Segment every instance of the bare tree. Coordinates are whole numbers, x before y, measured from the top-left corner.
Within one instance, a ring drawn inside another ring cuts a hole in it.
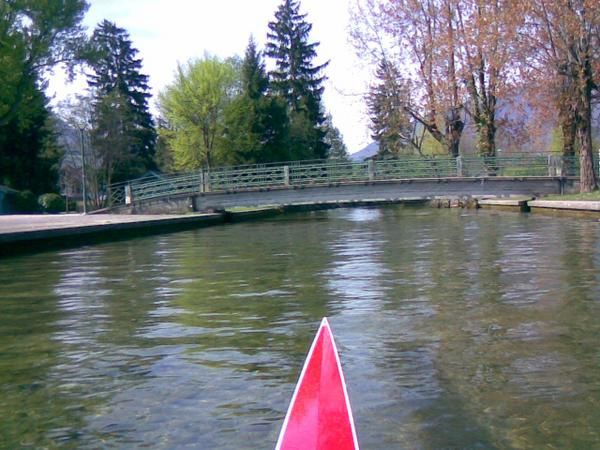
[[[516,49],[515,45],[517,34],[522,25],[523,17],[521,3],[510,0],[452,0],[453,5],[447,2],[447,20],[450,24],[454,22],[456,31],[452,41],[456,42],[460,77],[465,82],[468,94],[467,109],[478,131],[478,153],[484,156],[495,156],[496,150],[497,115],[499,100],[510,102],[515,94],[516,80],[512,64]],[[449,24],[448,29],[454,28]]]
[[[592,102],[594,91],[597,91],[597,80],[600,63],[600,38],[598,30],[600,26],[600,0],[526,0],[527,23],[522,35],[527,51],[524,58],[529,72],[537,82],[549,86],[554,92],[554,99],[564,140],[563,152],[565,156],[574,155],[576,145],[579,149],[580,177],[580,192],[588,192],[597,188],[597,177],[593,162],[592,133]]]
[[[351,31],[352,40],[359,52],[370,57],[375,64],[381,61],[392,61],[396,67],[403,67],[403,75],[411,81],[415,92],[404,102],[403,109],[453,156],[458,156],[460,141],[465,124],[461,116],[464,105],[464,88],[458,77],[456,59],[455,25],[449,20],[448,13],[452,8],[449,0],[393,0],[385,2],[376,0],[363,0],[356,3],[353,14],[355,26]]]

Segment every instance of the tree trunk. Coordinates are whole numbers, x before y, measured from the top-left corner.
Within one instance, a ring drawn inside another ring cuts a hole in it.
[[[495,124],[493,119],[488,119],[484,121],[478,125],[478,151],[481,156],[488,157],[492,157],[496,156],[495,136],[496,130]]]
[[[459,108],[453,108],[446,119],[446,135],[445,137],[447,150],[449,155],[455,158],[459,156],[460,141],[464,127],[464,124],[460,117],[460,112]]]
[[[578,137],[580,154],[580,192],[591,192],[597,188],[597,174],[594,166],[592,136],[592,106],[591,102],[593,86],[594,86],[591,65],[589,59],[586,59],[579,76],[578,81],[578,120],[577,133]]]
[[[580,192],[591,192],[597,188],[597,177],[593,157],[593,153],[591,127],[591,98],[583,99],[581,112],[578,129],[578,137],[580,149]]]
[[[570,77],[564,76],[561,88],[561,94],[558,98],[557,107],[559,124],[561,128],[563,140],[562,148],[563,166],[563,175],[569,176],[576,173],[575,163],[577,130],[577,94],[574,90],[573,81]]]
[[[577,113],[569,102],[562,102],[559,106],[559,120],[563,137],[562,155],[566,157],[571,157],[575,155],[575,143],[577,135],[576,113]]]

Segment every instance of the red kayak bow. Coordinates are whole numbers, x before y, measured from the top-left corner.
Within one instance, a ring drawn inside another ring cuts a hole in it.
[[[327,319],[323,318],[305,362],[297,384],[278,439],[276,450],[358,450],[359,448],[348,395],[336,346]]]

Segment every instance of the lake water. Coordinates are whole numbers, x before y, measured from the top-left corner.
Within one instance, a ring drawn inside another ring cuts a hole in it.
[[[379,209],[360,208],[287,215],[272,219],[203,229],[0,260],[0,448],[136,448],[273,449],[307,350],[322,316],[328,316],[340,351],[362,449],[423,449],[456,448],[487,449],[600,448],[600,223],[591,219],[550,217],[536,214],[390,207]]]

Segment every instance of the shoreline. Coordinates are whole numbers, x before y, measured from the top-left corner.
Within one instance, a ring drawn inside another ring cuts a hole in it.
[[[291,212],[313,211],[349,207],[382,206],[394,204],[425,206],[433,199],[414,198],[399,202],[385,199],[377,199],[366,201],[356,201],[305,203],[244,208],[237,208],[218,212],[175,215],[68,214],[52,215],[8,215],[0,216],[0,258],[4,258],[24,254],[75,247],[103,242],[116,241],[163,233],[194,229],[215,225],[261,219]],[[527,212],[551,212],[557,214],[571,214],[600,217],[600,201],[576,200],[539,200],[530,198],[483,198],[477,200],[477,207]]]

